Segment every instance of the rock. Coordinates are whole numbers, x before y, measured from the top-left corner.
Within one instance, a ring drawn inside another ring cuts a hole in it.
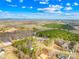
[[[66,42],[63,40],[56,40],[55,43],[56,45],[61,46]]]
[[[67,59],[67,57],[63,56],[62,56],[58,59]]]
[[[67,49],[65,50],[69,50],[68,45],[70,43],[66,42],[68,43],[64,43],[62,46],[62,48]]]
[[[0,52],[4,51],[4,49],[2,48],[0,48]]]
[[[4,49],[0,48],[0,59],[4,59],[5,58],[5,54]]]
[[[57,57],[59,59],[68,59],[68,56],[63,54],[58,54]]]
[[[63,48],[69,51],[73,50],[76,43],[74,42],[65,42],[62,46]]]
[[[79,44],[75,45],[75,50],[78,54],[79,52]]]
[[[74,42],[70,42],[68,46],[68,47],[71,51],[74,47],[76,43]]]

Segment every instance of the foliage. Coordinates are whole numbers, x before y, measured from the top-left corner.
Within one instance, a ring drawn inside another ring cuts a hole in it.
[[[73,27],[67,24],[56,24],[50,23],[52,24],[48,24],[42,25],[49,28],[53,28],[64,29],[69,29],[67,30],[73,29]]]
[[[79,35],[74,33],[72,33],[68,31],[55,29],[53,30],[47,30],[39,32],[37,32],[37,36],[38,34],[41,38],[42,37],[54,38],[58,38],[71,41],[77,41],[78,43],[79,39]]]
[[[12,44],[12,45],[21,51],[33,58],[35,58],[34,56],[35,54],[35,52],[36,50],[34,45],[33,47],[34,43],[35,39],[34,39],[30,37],[28,38],[26,38],[22,40],[16,41]],[[34,49],[31,49],[32,48]]]

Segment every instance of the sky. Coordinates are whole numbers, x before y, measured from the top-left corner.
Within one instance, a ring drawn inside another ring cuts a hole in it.
[[[0,0],[0,16],[1,20],[3,18],[18,18],[33,19],[79,19],[79,0]]]

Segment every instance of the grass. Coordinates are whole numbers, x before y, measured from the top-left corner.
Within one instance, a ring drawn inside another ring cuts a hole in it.
[[[56,29],[52,30],[47,30],[39,32],[37,32],[37,36],[38,34],[41,38],[42,37],[54,38],[58,38],[70,41],[77,41],[78,43],[79,39],[79,35],[68,31]]]
[[[34,54],[35,55],[36,48],[34,44],[35,41],[36,40],[30,37],[26,38],[22,39],[24,40],[15,41],[12,45],[13,46],[17,48],[17,49],[21,51],[25,54],[32,57],[32,59],[36,59],[35,58]],[[33,48],[32,50],[30,49]]]
[[[68,29],[69,30],[74,28],[67,24],[58,24],[50,23],[52,24],[47,24],[43,25],[44,27],[53,28],[64,29]]]

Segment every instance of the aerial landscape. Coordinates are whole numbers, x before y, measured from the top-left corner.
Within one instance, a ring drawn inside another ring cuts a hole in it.
[[[79,59],[79,24],[76,23],[79,23],[79,21],[77,20],[74,22],[73,20],[64,21],[56,20],[58,21],[41,21],[43,22],[39,21],[22,21],[24,20],[20,21],[13,20],[11,21],[12,20],[5,21],[1,20],[3,21],[0,21],[0,59],[63,59],[61,58],[66,59]]]
[[[0,0],[0,59],[79,59],[79,0],[47,0]]]

